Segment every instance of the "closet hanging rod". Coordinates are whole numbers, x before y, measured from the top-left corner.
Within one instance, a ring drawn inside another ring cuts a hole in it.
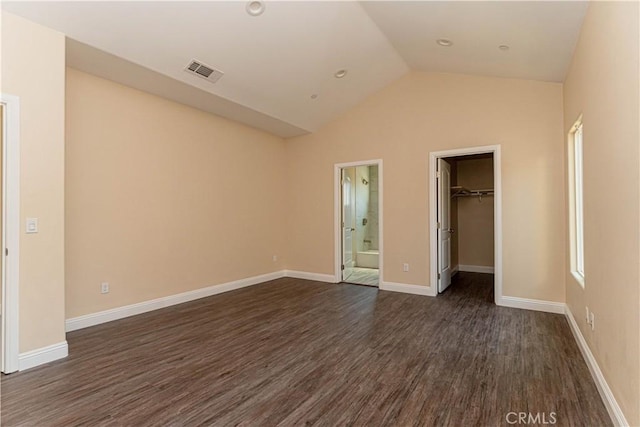
[[[451,186],[451,197],[467,197],[474,196],[491,195],[495,194],[493,189],[468,189],[464,187],[458,186]]]
[[[494,195],[494,191],[492,190],[470,190],[469,193],[456,195],[453,197],[472,197],[483,196],[490,195],[488,196]]]

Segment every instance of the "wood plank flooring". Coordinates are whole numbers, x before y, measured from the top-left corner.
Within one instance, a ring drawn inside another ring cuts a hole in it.
[[[372,287],[327,284],[296,279],[282,279],[67,334],[71,355],[63,361],[2,377],[2,426],[222,426],[379,425],[402,426],[449,426],[508,425],[504,417],[509,412],[554,413],[559,426],[603,426],[612,424],[563,315],[558,315],[493,306],[493,275],[459,272],[450,288],[438,298],[379,291]]]

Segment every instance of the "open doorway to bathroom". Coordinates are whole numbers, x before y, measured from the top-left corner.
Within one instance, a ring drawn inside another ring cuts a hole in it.
[[[381,239],[380,202],[380,166],[376,163],[343,166],[339,168],[340,180],[340,222],[340,261],[339,281],[347,283],[374,286],[378,286],[380,282],[380,243]]]

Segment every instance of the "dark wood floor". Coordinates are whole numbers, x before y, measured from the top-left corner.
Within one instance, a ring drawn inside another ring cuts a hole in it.
[[[342,425],[453,426],[508,425],[504,417],[510,412],[555,413],[557,425],[600,426],[612,424],[563,316],[494,306],[492,275],[459,273],[446,293],[435,298],[380,291],[371,287],[327,284],[286,278],[67,334],[71,353],[67,359],[2,378],[2,425],[57,426],[151,426],[240,425],[255,426]]]

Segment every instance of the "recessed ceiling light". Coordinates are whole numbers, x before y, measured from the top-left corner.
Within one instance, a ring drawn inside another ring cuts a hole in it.
[[[439,45],[445,47],[449,47],[453,45],[453,44],[452,40],[440,38],[442,39],[437,39],[436,42]]]
[[[313,94],[309,97],[312,99],[316,99],[318,98],[318,94]]]
[[[249,1],[246,6],[246,10],[249,15],[254,16],[258,16],[262,14],[265,10],[265,6],[264,2],[260,1]]]
[[[511,48],[507,45],[500,45],[498,48],[501,50],[506,51],[510,49]]]
[[[346,76],[347,72],[347,70],[345,69],[340,69],[333,75],[337,78],[342,78]]]

